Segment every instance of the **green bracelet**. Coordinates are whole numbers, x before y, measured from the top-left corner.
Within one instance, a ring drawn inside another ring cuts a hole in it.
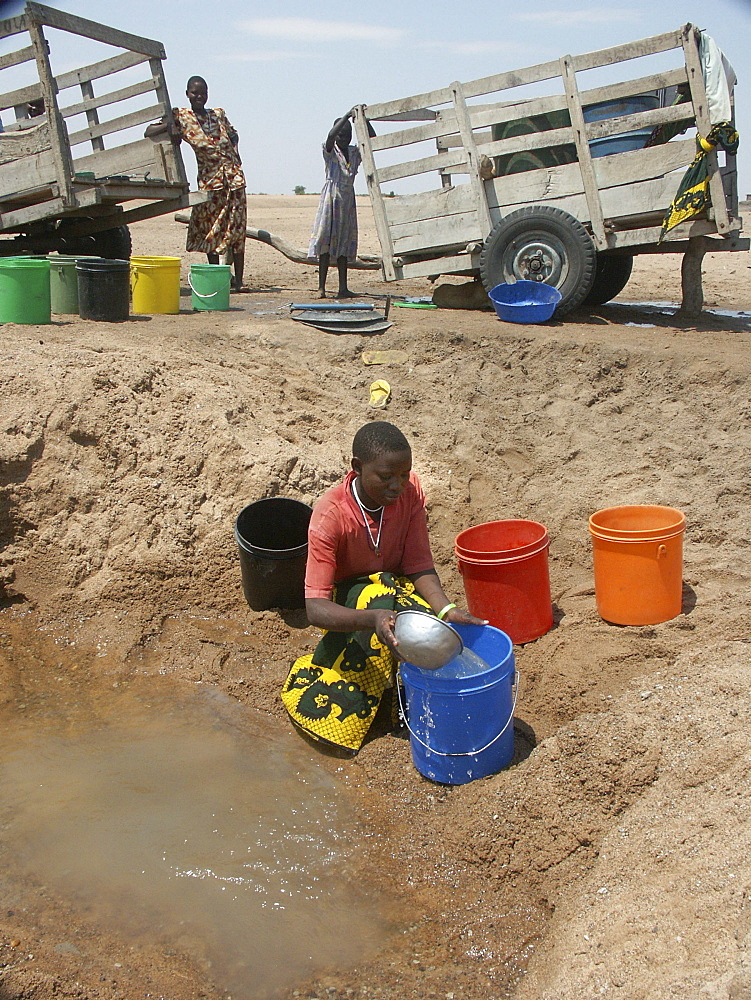
[[[458,606],[454,603],[449,603],[437,614],[438,620],[443,620],[445,614],[449,612],[452,609]]]

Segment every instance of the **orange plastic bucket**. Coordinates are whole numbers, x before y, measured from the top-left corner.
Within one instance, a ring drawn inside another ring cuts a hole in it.
[[[589,528],[593,541],[595,593],[598,612],[605,621],[623,625],[651,625],[670,620],[681,613],[683,540],[686,519],[682,512],[674,508],[654,505],[606,507],[589,517]]]
[[[549,537],[545,526],[537,522],[519,519],[510,519],[484,523],[467,529],[456,537],[455,550],[470,612],[506,633],[514,643],[525,643],[538,638],[551,629],[553,623],[548,564]]]

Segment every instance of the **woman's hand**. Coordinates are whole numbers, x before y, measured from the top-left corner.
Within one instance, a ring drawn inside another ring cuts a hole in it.
[[[395,621],[396,616],[394,611],[382,609],[374,609],[371,613],[375,616],[374,631],[379,640],[387,646],[397,657],[401,658],[397,648],[398,644],[394,633]]]
[[[449,610],[444,617],[443,620],[450,623],[462,624],[485,625],[489,624],[487,620],[479,619],[463,609],[456,607]]]

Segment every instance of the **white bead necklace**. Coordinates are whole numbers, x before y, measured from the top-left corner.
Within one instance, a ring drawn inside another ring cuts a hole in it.
[[[356,484],[356,480],[352,480],[352,492],[362,516],[364,525],[368,534],[376,556],[380,558],[380,542],[383,523],[383,518],[384,508],[382,504],[380,508],[371,509],[364,506],[360,498]],[[380,510],[379,524],[377,534],[375,539],[369,525],[365,512],[366,510],[373,515]]]

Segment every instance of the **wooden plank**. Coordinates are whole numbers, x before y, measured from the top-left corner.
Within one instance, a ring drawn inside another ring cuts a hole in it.
[[[448,170],[459,167],[467,167],[466,153],[462,148],[415,160],[383,167],[378,170],[379,184],[384,184],[390,181],[433,171]]]
[[[73,146],[100,136],[113,133],[124,129],[151,122],[161,117],[161,105],[155,105],[119,117],[89,128],[69,134],[69,145]]]
[[[559,76],[560,69],[557,61],[550,61],[518,70],[501,73],[471,81],[463,84],[465,98],[472,98],[554,78]],[[394,115],[451,103],[451,91],[449,87],[401,99],[374,105],[368,105],[368,119],[377,120]]]
[[[27,30],[28,26],[26,15],[20,15],[20,16],[8,18],[0,21],[0,39],[13,36]]]
[[[643,128],[652,128],[656,125],[690,120],[694,118],[692,107],[690,103],[685,103],[680,105],[606,118],[600,120],[587,123],[586,129],[588,139],[601,138],[612,135],[617,135]]]
[[[687,82],[687,72],[683,64],[677,68],[622,82],[605,85],[588,90],[579,91],[583,106],[599,103],[608,100],[617,100],[646,93],[681,84]]]
[[[396,132],[379,134],[371,139],[374,152],[435,139],[441,136],[457,132],[458,128],[455,113],[448,114],[444,113],[439,118],[416,127]]]
[[[607,246],[602,206],[600,202],[600,195],[589,146],[576,77],[570,56],[565,56],[560,59],[562,77],[564,82],[577,152],[594,240],[598,249],[603,249]]]
[[[645,38],[616,46],[594,51],[573,57],[572,61],[574,72],[578,73],[589,69],[601,67],[667,51],[674,48],[680,48],[682,43],[682,32],[681,29]]]
[[[81,85],[82,96],[86,99],[84,103],[94,100],[94,93],[92,81],[83,81]],[[87,120],[90,127],[96,127],[99,123],[98,112],[96,106],[86,110]],[[92,147],[94,151],[100,151],[104,149],[104,140],[100,137],[94,137],[92,140]]]
[[[140,53],[126,52],[66,73],[56,77],[56,83],[59,91],[76,86],[87,80],[91,81],[102,78],[141,64],[148,61],[148,57]]]
[[[5,110],[29,103],[39,99],[43,96],[41,84],[38,82],[1,95],[0,96],[0,110]]]
[[[147,138],[106,150],[74,158],[73,164],[76,172],[92,172],[98,177],[125,175],[133,173],[144,173],[148,170],[155,170],[161,166],[161,160],[157,154],[157,145]]]
[[[57,180],[62,200],[65,205],[71,204],[73,200],[71,181],[72,171],[72,161],[64,124],[57,105],[57,89],[53,78],[49,60],[48,46],[40,25],[34,21],[27,5],[26,11],[29,18],[29,34],[35,50],[35,57],[45,110],[51,133],[51,146],[56,168]]]
[[[78,103],[61,108],[61,115],[65,118],[84,113],[88,113],[93,110],[129,99],[155,90],[157,82],[153,77],[142,82],[97,97],[93,97],[93,89],[90,81],[82,81],[81,86],[82,90],[91,88],[91,95]]]
[[[470,243],[478,241],[482,242],[487,234],[482,232],[476,211],[469,213],[425,220],[391,228],[394,251],[396,255],[427,249],[431,250],[439,248],[452,247],[463,249]],[[488,223],[491,218],[488,211]]]
[[[32,222],[40,219],[53,218],[64,213],[67,206],[63,199],[59,197],[14,211],[4,212],[0,215],[0,232],[14,231]]]
[[[185,186],[186,191],[189,185],[186,171],[180,148],[171,142],[158,145],[159,154],[164,166],[165,177],[169,180],[177,180]],[[162,117],[169,124],[173,124],[172,105],[169,95],[162,60],[150,60],[150,67],[153,78],[157,81],[156,90],[157,97],[162,108]]]
[[[119,202],[139,199],[158,200],[170,200],[182,194],[182,187],[179,183],[170,185],[165,182],[152,182],[148,180],[144,182],[135,181],[126,183],[110,182],[97,186],[102,202]]]
[[[379,121],[427,121],[434,120],[438,113],[428,108],[424,108],[413,111],[402,112],[380,118]]]
[[[461,83],[457,81],[451,85],[452,96],[454,104],[456,117],[465,150],[470,181],[475,199],[475,209],[481,237],[484,240],[490,232],[492,225],[484,183],[479,173],[479,156],[474,138]]]
[[[432,275],[451,274],[456,274],[468,271],[475,271],[479,270],[480,253],[465,253],[459,255],[440,257],[430,260],[411,263],[406,261],[402,262],[398,277],[403,278],[427,277]]]
[[[472,189],[467,183],[452,187],[391,198],[387,199],[386,210],[390,226],[418,222],[424,219],[443,217],[470,211],[473,207]]]
[[[356,134],[361,153],[377,232],[382,251],[382,267],[385,280],[395,280],[393,257],[393,249],[386,212],[380,186],[382,181],[375,163],[364,107],[360,105],[356,109],[354,122]]]
[[[682,42],[692,99],[696,115],[697,128],[701,137],[706,138],[712,127],[709,115],[707,98],[704,83],[696,31],[691,24],[685,26]],[[718,168],[718,159],[716,150],[706,153],[706,161],[709,178],[709,190],[718,233],[723,234],[729,230],[729,218],[724,188]]]
[[[7,54],[0,56],[0,70],[24,63],[35,59],[35,54],[33,46],[28,46]]]
[[[35,2],[27,2],[26,15],[30,21],[80,35],[111,45],[116,46],[153,57],[165,58],[166,54],[163,45],[159,42],[51,8]]]
[[[25,194],[31,189],[53,184],[57,178],[55,163],[51,148],[41,152],[28,154],[7,162],[0,164],[0,189],[3,201],[9,201],[23,193]]]
[[[632,183],[637,183],[661,177],[673,171],[684,170],[693,160],[695,144],[693,139],[675,141],[646,149],[625,152],[616,155],[594,158],[593,163],[597,183],[600,190]],[[542,168],[492,179],[487,185],[491,209],[498,208],[503,211],[526,204],[543,203],[550,199],[558,199],[584,193],[582,178],[577,163]]]

